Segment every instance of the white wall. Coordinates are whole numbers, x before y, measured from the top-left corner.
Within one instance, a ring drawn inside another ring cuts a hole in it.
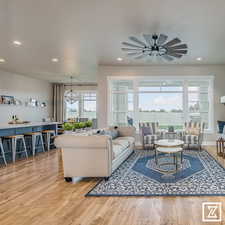
[[[42,118],[52,117],[52,86],[49,82],[36,79],[30,78],[16,74],[11,73],[2,71],[0,71],[0,95],[7,95],[14,96],[18,99],[22,100],[24,102],[31,98],[36,99],[40,101],[47,102],[47,108],[33,107],[17,106],[0,105],[0,124],[4,124],[8,122],[13,114],[15,114],[22,120],[26,120],[35,122],[42,121]]]
[[[220,97],[225,95],[225,66],[221,65],[195,65],[191,66],[173,65],[166,66],[162,65],[163,66],[100,66],[98,73],[98,105],[97,116],[99,123],[99,127],[107,127],[107,114],[108,116],[107,107],[107,100],[108,96],[107,87],[107,77],[110,76],[172,76],[196,76],[213,75],[215,76],[214,87],[214,125],[215,129],[213,134],[207,134],[205,139],[208,141],[214,141],[216,138],[216,120],[225,120],[225,106],[220,103]]]

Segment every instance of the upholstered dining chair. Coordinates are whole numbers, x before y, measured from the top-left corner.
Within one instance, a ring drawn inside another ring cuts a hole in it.
[[[180,134],[181,139],[183,140],[185,145],[188,145],[188,149],[190,145],[197,145],[200,151],[203,140],[205,125],[205,123],[203,122],[197,122],[191,121],[189,122],[185,122],[184,127],[184,129]]]
[[[159,123],[157,122],[140,122],[139,124],[139,128],[140,136],[143,148],[144,149],[146,149],[146,146],[152,146],[154,150],[155,146],[155,142],[163,137],[163,131],[160,131],[159,127]]]

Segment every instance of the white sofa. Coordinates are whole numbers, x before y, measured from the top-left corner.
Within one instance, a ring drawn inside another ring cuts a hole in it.
[[[64,176],[66,181],[72,181],[72,178],[77,177],[104,177],[107,179],[134,150],[135,140],[135,127],[119,127],[117,128],[119,136],[112,140],[111,136],[105,135],[99,135],[95,134],[87,136],[68,134],[58,136],[55,140],[55,144],[57,147],[62,149],[63,166],[64,172]],[[114,129],[113,127],[108,129]]]

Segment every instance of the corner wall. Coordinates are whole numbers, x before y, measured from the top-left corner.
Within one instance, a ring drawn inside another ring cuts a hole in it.
[[[204,140],[210,142],[215,141],[216,137],[216,120],[225,120],[225,106],[220,103],[220,97],[225,95],[225,66],[221,65],[192,65],[194,66],[171,65],[167,66],[163,65],[161,66],[100,66],[99,68],[97,80],[98,82],[98,94],[97,117],[99,122],[98,127],[107,127],[108,113],[107,106],[108,108],[107,98],[108,100],[107,85],[107,77],[110,76],[208,76],[213,75],[215,76],[214,85],[214,134],[207,134]]]
[[[0,124],[6,124],[10,120],[12,115],[15,114],[22,120],[26,120],[36,122],[42,121],[43,118],[47,118],[52,117],[52,86],[49,82],[41,80],[35,79],[20,75],[8,72],[0,71],[0,95],[5,95],[14,96],[18,99],[26,102],[29,98],[33,98],[42,101],[47,102],[47,108],[35,107],[27,107],[23,105],[21,106],[0,105]]]

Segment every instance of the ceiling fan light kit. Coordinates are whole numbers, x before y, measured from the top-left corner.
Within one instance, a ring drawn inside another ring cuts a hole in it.
[[[141,40],[133,36],[130,36],[129,39],[132,42],[122,42],[123,46],[122,50],[127,52],[127,55],[130,56],[134,57],[136,59],[142,59],[148,57],[152,57],[157,56],[162,58],[166,60],[167,61],[172,61],[177,58],[180,58],[188,52],[187,49],[188,48],[187,44],[181,44],[181,40],[179,38],[175,38],[169,41],[166,40],[168,40],[168,36],[163,34],[158,34],[160,35],[155,34],[151,35],[152,34],[143,34],[143,40]]]

